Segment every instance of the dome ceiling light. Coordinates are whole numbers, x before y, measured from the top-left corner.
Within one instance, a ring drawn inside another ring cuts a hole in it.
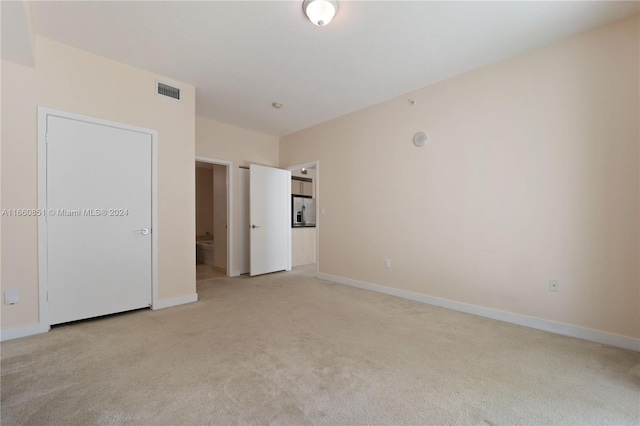
[[[303,3],[303,10],[313,24],[320,26],[324,26],[330,23],[338,10],[338,2],[334,0],[305,0]]]

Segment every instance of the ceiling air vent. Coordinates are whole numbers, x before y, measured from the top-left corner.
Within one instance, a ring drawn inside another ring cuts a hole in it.
[[[180,100],[180,89],[163,83],[158,81],[156,84],[156,93],[159,95],[171,98],[176,100]]]

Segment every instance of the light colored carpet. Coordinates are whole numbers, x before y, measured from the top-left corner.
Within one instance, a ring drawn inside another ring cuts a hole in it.
[[[49,333],[2,343],[1,386],[1,425],[24,424],[155,424],[172,425],[199,424],[571,424],[640,424],[640,353],[634,352],[512,325],[314,279],[307,268],[255,278],[224,278],[197,283],[200,302],[159,311],[146,310],[58,327]]]

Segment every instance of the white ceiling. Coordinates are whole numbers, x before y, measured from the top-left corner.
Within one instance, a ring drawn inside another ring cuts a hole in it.
[[[623,18],[639,11],[639,2],[584,1],[510,2],[342,1],[337,15],[327,27],[315,27],[302,15],[302,0],[295,1],[165,2],[28,2],[33,30],[36,34],[196,86],[197,115],[264,133],[281,136],[380,102],[452,76]],[[270,107],[273,100],[285,104],[279,111]]]

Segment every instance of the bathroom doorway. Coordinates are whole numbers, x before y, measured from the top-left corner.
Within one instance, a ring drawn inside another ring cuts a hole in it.
[[[230,260],[228,219],[229,215],[229,164],[218,160],[197,158],[195,163],[196,219],[196,236],[195,240],[196,260],[196,280],[201,281],[224,277],[228,275]]]

